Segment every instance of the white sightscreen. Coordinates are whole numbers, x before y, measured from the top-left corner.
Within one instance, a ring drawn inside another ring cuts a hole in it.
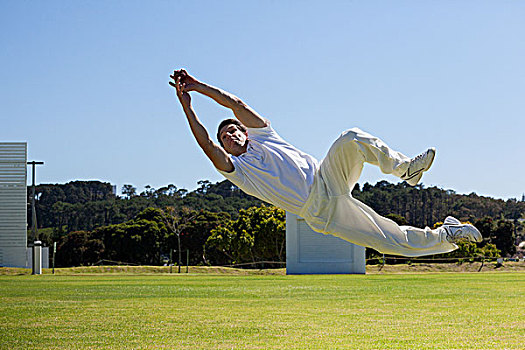
[[[27,189],[26,185],[27,171],[27,144],[18,142],[0,143],[0,266],[21,267],[26,267],[27,217]]]
[[[314,231],[308,226],[305,220],[291,213],[286,213],[286,266],[287,274],[365,274],[365,248],[343,240],[334,236],[321,234]]]

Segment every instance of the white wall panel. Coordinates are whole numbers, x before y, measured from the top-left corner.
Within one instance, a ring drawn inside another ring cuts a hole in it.
[[[7,266],[26,267],[27,218],[27,143],[0,143],[0,266]]]
[[[303,219],[293,214],[286,213],[286,268],[287,274],[364,274],[366,269],[365,254],[365,248],[343,240],[334,236],[321,234],[312,230]]]

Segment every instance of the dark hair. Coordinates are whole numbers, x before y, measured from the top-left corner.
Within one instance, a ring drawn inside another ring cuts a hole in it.
[[[232,124],[237,126],[241,131],[245,133],[247,132],[247,128],[240,122],[236,119],[231,118],[221,121],[221,122],[218,127],[217,132],[217,139],[219,143],[223,148],[224,146],[220,136],[220,132],[223,127]]]

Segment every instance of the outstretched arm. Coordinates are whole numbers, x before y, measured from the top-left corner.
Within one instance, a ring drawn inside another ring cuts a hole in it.
[[[175,78],[175,82],[170,82],[171,86],[175,87],[179,100],[182,106],[190,126],[190,128],[198,144],[217,169],[227,172],[231,172],[235,169],[232,162],[226,151],[221,147],[212,141],[206,129],[200,121],[195,113],[191,104],[191,98],[179,76]]]
[[[175,79],[180,76],[183,83],[185,84],[187,91],[195,91],[211,98],[221,105],[232,110],[236,118],[245,126],[251,128],[261,128],[269,125],[269,122],[241,100],[240,98],[230,93],[218,88],[199,81],[188,74],[185,70],[181,69],[182,70],[176,70],[171,77]]]

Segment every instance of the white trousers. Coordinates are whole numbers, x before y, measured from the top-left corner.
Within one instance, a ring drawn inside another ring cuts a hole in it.
[[[418,256],[444,253],[457,249],[456,245],[448,242],[440,229],[434,230],[428,228],[422,229],[409,226],[399,226],[393,221],[381,216],[365,204],[352,197],[351,191],[357,182],[362,171],[365,162],[379,166],[383,173],[400,176],[407,170],[410,159],[404,155],[391,149],[381,140],[357,128],[353,128],[344,132],[334,143],[320,166],[308,198],[300,213],[312,229],[319,232],[333,235],[360,246],[370,247],[382,253],[407,256]]]

